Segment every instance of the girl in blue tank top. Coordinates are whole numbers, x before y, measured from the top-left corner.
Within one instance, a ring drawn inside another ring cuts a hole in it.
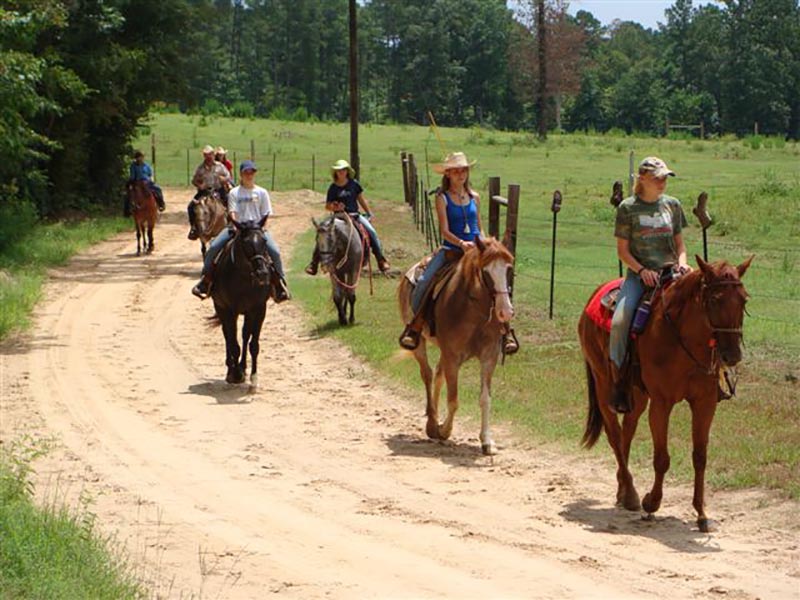
[[[435,203],[442,243],[417,281],[411,297],[412,308],[414,315],[411,322],[407,324],[399,340],[401,347],[412,350],[418,346],[422,329],[424,325],[424,312],[421,306],[431,282],[435,280],[436,274],[447,262],[445,250],[464,252],[475,245],[476,238],[483,236],[480,219],[479,196],[469,185],[469,171],[476,161],[469,162],[463,152],[450,153],[441,164],[434,165],[434,170],[443,175],[442,184]],[[507,354],[515,352],[516,348],[506,347]]]

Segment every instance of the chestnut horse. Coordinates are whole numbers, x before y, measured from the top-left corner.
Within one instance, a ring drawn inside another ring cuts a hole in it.
[[[146,181],[135,181],[129,184],[127,191],[130,201],[131,213],[136,225],[137,247],[137,256],[141,255],[142,250],[150,254],[154,248],[153,231],[157,218],[158,213],[156,200]]]
[[[479,359],[481,366],[481,390],[480,394],[481,422],[480,440],[483,454],[496,455],[497,449],[490,430],[490,390],[493,373],[501,353],[501,338],[504,326],[511,320],[513,313],[508,286],[508,273],[513,264],[513,256],[502,243],[493,238],[482,240],[476,237],[476,246],[467,250],[456,266],[453,274],[440,291],[434,305],[435,338],[427,326],[423,329],[419,345],[413,353],[419,365],[421,377],[425,385],[427,404],[426,413],[427,417],[426,432],[429,438],[446,440],[451,436],[454,417],[458,407],[458,374],[463,363],[474,357]],[[404,276],[397,291],[402,319],[408,323],[412,318],[411,300],[412,284]],[[426,346],[427,340],[435,343],[440,348],[440,358],[435,371],[435,380],[428,361]],[[444,423],[440,424],[438,417],[439,400],[443,379],[446,381],[448,410]]]
[[[195,220],[195,226],[201,245],[201,255],[205,257],[207,244],[217,236],[223,229],[226,225],[226,208],[218,193],[214,192],[215,193],[202,196],[197,202],[194,210]]]
[[[623,416],[622,426],[611,409],[612,385],[609,354],[609,332],[585,311],[580,318],[578,330],[587,373],[589,408],[582,443],[588,449],[595,444],[604,428],[617,462],[617,503],[630,511],[645,510],[650,518],[659,509],[662,499],[664,477],[671,463],[667,444],[669,419],[673,407],[685,398],[689,404],[692,415],[693,466],[695,471],[693,505],[697,513],[697,524],[701,532],[709,532],[709,521],[705,513],[704,488],[709,433],[717,405],[720,368],[734,366],[741,361],[742,327],[747,293],[741,280],[753,257],[735,267],[724,261],[709,264],[696,255],[699,269],[684,276],[665,289],[654,301],[649,322],[644,332],[631,342],[638,354],[641,373],[633,392],[633,410]],[[639,418],[648,406],[649,397],[649,423],[653,441],[655,479],[651,490],[640,503],[628,465],[630,449]]]

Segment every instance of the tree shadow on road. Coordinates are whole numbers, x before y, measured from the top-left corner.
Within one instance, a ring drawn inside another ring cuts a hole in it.
[[[565,509],[559,513],[566,520],[582,524],[588,531],[616,535],[632,535],[651,538],[679,552],[697,554],[721,552],[721,548],[714,540],[713,535],[700,532],[694,523],[671,516],[657,517],[651,520],[642,519],[643,513],[629,511],[602,503],[593,499],[581,499],[566,505]]]

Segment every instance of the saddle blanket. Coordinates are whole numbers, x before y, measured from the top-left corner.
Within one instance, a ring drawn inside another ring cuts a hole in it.
[[[621,287],[623,279],[619,278],[608,282],[600,287],[590,300],[585,309],[586,314],[590,317],[592,321],[607,332],[611,332],[611,323],[613,315],[613,311],[606,307],[602,301],[604,297],[614,290]]]

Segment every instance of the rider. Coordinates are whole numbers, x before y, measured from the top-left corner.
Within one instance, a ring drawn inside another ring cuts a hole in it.
[[[227,150],[222,146],[217,146],[215,150],[215,160],[223,164],[228,170],[233,175],[233,165],[231,161],[227,157]]]
[[[240,166],[240,185],[233,188],[228,195],[228,209],[231,220],[238,222],[257,221],[272,214],[271,202],[268,192],[263,188],[255,184],[256,166],[252,160],[244,160]],[[193,288],[192,293],[202,299],[208,296],[212,284],[215,267],[215,258],[233,235],[233,228],[224,228],[211,243],[204,258],[203,277]],[[289,299],[289,295],[279,249],[266,229],[262,231],[266,241],[267,251],[279,277],[279,284],[275,290],[274,299],[276,303]]]
[[[140,150],[136,150],[133,155],[134,159],[129,168],[129,177],[126,186],[128,190],[134,181],[145,181],[156,199],[160,211],[165,211],[165,204],[162,190],[153,180],[153,171],[150,165],[144,161],[144,155]],[[129,194],[125,195],[124,216],[129,217],[131,213],[130,200]]]
[[[373,216],[366,200],[363,195],[363,188],[355,178],[355,172],[348,162],[342,159],[331,166],[333,181],[327,192],[326,201],[326,209],[333,212],[345,211],[362,225],[369,236],[371,247],[379,268],[383,272],[389,271],[390,266],[383,254],[381,244],[376,231],[370,221]],[[315,245],[311,263],[305,269],[306,274],[314,275],[318,272],[319,250]],[[359,206],[365,211],[365,215],[359,214]]]
[[[202,197],[216,191],[224,205],[227,201],[227,191],[233,183],[230,172],[223,164],[215,160],[215,148],[207,144],[203,149],[203,161],[197,168],[192,179],[192,183],[198,191],[188,205],[187,210],[190,224],[189,239],[194,240],[198,238],[194,212],[197,201]]]
[[[475,239],[483,236],[480,218],[479,194],[472,189],[469,182],[469,170],[477,161],[469,162],[464,152],[455,152],[448,155],[443,163],[434,165],[434,171],[443,175],[442,182],[436,197],[436,208],[439,226],[442,238],[442,246],[436,251],[417,281],[411,297],[411,304],[414,315],[400,336],[399,343],[404,349],[413,350],[419,345],[421,331],[424,323],[423,299],[436,274],[447,262],[446,251],[454,251],[461,257],[466,250],[475,246]],[[519,349],[514,335],[504,335],[504,352],[511,355]]]
[[[614,409],[619,413],[629,412],[631,408],[628,374],[627,348],[631,322],[645,288],[652,288],[657,285],[662,269],[669,265],[677,265],[682,273],[692,271],[687,262],[686,249],[681,232],[687,223],[680,201],[665,194],[667,177],[676,175],[659,157],[650,156],[641,160],[633,196],[622,201],[617,208],[615,230],[618,257],[628,268],[617,302],[612,322],[609,346],[614,390],[611,402]]]

